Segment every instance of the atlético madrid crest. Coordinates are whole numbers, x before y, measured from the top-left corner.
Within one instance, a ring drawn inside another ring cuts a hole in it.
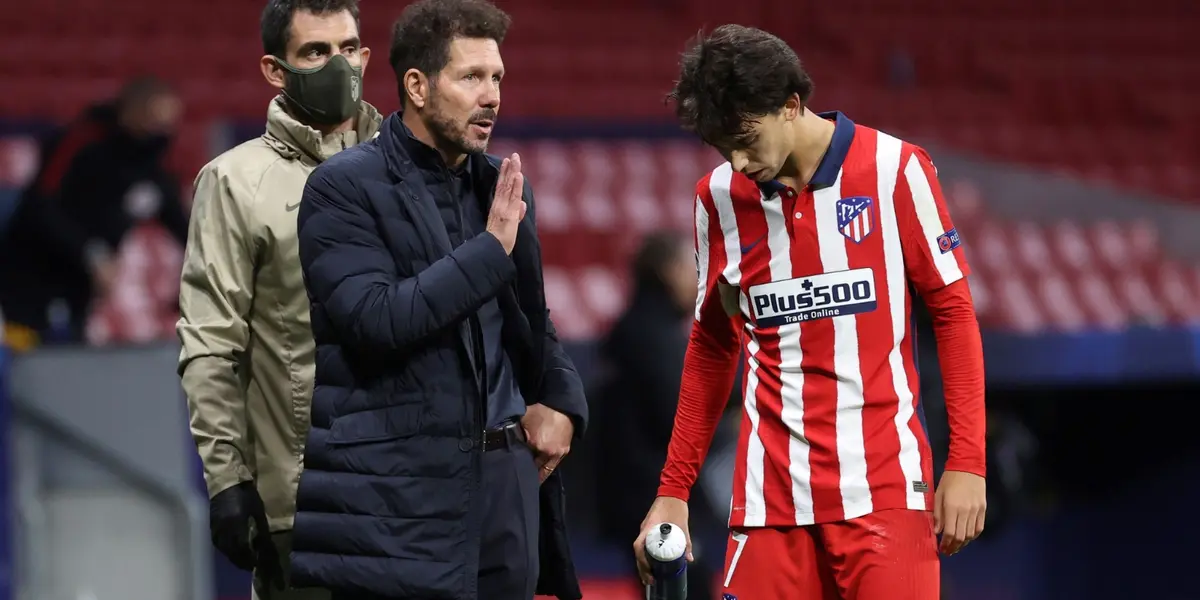
[[[872,212],[873,198],[860,196],[846,198],[838,200],[836,204],[838,228],[842,235],[855,243],[859,243],[873,231],[873,216]]]

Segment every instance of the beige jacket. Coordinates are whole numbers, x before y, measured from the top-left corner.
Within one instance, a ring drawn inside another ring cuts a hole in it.
[[[201,456],[210,497],[241,482],[255,480],[273,532],[292,528],[296,493],[307,432],[315,366],[315,348],[310,327],[310,309],[299,262],[297,236],[297,210],[308,174],[328,156],[375,135],[382,119],[374,108],[363,102],[356,131],[323,136],[285,112],[281,97],[269,105],[266,134],[223,153],[203,168],[197,176],[189,235],[182,273],[177,333],[182,345],[179,370],[189,406],[191,430]]]

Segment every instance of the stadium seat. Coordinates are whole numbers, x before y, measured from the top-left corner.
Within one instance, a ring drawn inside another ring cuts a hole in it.
[[[505,47],[511,74],[505,115],[545,118],[669,119],[660,99],[675,75],[677,55],[699,26],[732,21],[769,27],[795,46],[818,81],[818,105],[843,109],[865,122],[906,135],[933,136],[995,158],[1021,161],[1080,176],[1104,172],[1112,183],[1154,191],[1175,198],[1200,201],[1200,179],[1190,169],[1200,158],[1195,140],[1200,121],[1200,53],[1190,38],[1198,25],[1194,5],[1184,0],[1117,0],[1099,5],[1081,0],[1065,0],[1048,9],[1034,0],[963,2],[943,0],[854,0],[821,5],[809,18],[785,28],[776,25],[799,9],[795,3],[776,0],[743,3],[693,2],[550,3],[540,0],[506,2],[516,23]],[[63,119],[99,90],[92,82],[159,70],[170,76],[178,64],[189,64],[186,97],[195,114],[261,119],[262,80],[251,58],[257,55],[257,7],[233,0],[201,4],[100,3],[95,0],[58,0],[1,17],[0,24],[17,33],[0,44],[0,66],[9,77],[5,87],[29,92],[6,95],[0,106],[5,115]],[[1172,158],[1169,162],[1125,150],[1125,144],[1083,142],[1077,131],[1109,130],[1115,122],[1141,133],[1140,149],[1156,149]],[[378,59],[367,75],[368,96],[387,111],[395,109],[392,76]],[[390,17],[364,19],[364,41],[378,47],[387,43]],[[61,33],[59,42],[49,46],[19,33],[50,21]],[[72,89],[36,85],[48,77]]]

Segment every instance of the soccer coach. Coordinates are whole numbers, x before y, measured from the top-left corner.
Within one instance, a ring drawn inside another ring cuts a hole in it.
[[[310,301],[317,362],[312,421],[298,493],[292,568],[294,582],[332,589],[335,598],[530,600],[535,592],[573,599],[581,596],[567,546],[563,484],[555,468],[584,429],[588,413],[580,378],[557,338],[546,307],[533,195],[516,154],[503,160],[484,154],[498,113],[504,66],[498,49],[511,19],[486,0],[421,0],[405,9],[394,29],[389,59],[399,82],[402,109],[386,118],[376,139],[341,153],[317,168],[306,184],[299,216],[299,254]]]

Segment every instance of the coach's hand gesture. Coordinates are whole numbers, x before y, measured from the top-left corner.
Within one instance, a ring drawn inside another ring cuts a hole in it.
[[[986,479],[969,472],[946,470],[935,493],[934,516],[935,534],[942,534],[940,549],[946,555],[953,555],[979,536],[984,528],[986,508]]]
[[[486,230],[499,240],[507,253],[511,254],[516,240],[519,224],[525,215],[527,206],[523,199],[524,177],[521,171],[521,163],[519,155],[515,153],[502,161],[499,179],[487,221]]]
[[[570,450],[570,446],[574,432],[574,424],[568,416],[543,404],[537,403],[527,406],[526,413],[520,420],[530,447],[533,451],[539,472],[539,481],[544,482]]]
[[[689,523],[689,511],[688,504],[683,500],[673,497],[659,496],[652,505],[641,525],[641,532],[633,544],[637,565],[641,580],[644,585],[650,585],[653,581],[648,560],[645,551],[645,540],[650,529],[662,523],[671,523],[682,528],[686,537],[686,546],[685,555],[688,562],[693,562],[692,545]]]

